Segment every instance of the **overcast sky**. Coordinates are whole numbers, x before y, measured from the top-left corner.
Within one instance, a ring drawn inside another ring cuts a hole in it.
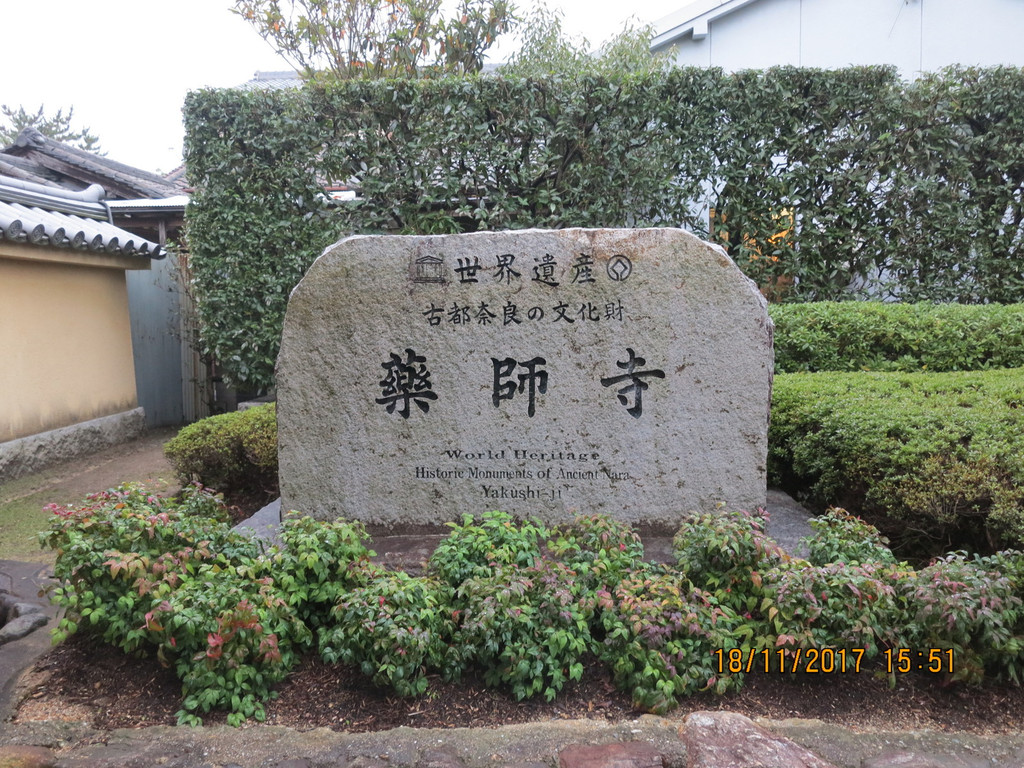
[[[4,3],[0,49],[0,104],[34,110],[43,103],[48,112],[73,106],[75,127],[89,127],[100,139],[101,148],[111,158],[146,170],[166,172],[180,164],[182,139],[181,106],[188,91],[208,87],[231,87],[251,79],[254,72],[289,68],[244,21],[229,11],[232,0],[14,0]],[[547,7],[563,9],[565,31],[598,44],[616,33],[629,20],[652,23],[688,4],[692,0],[642,0],[630,3],[613,0],[548,0]],[[520,0],[520,6],[528,8],[531,0]]]

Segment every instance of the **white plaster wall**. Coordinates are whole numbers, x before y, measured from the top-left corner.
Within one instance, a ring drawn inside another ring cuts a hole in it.
[[[711,42],[710,35],[695,41],[689,33],[683,38],[671,46],[670,54],[678,66],[688,66],[707,67],[712,66],[711,51]]]
[[[921,18],[922,0],[804,0],[802,4],[801,25],[801,66],[828,68],[835,68],[853,65],[895,64],[904,75],[911,75],[919,69],[921,46]]]
[[[1001,64],[1024,67],[1024,0],[756,0],[710,22],[708,36],[695,41],[689,33],[669,46],[680,65],[717,66],[729,71],[783,65],[837,68],[851,65],[894,64],[904,77],[912,78],[922,71],[933,71],[952,64],[991,66]]]
[[[1024,66],[1024,0],[920,0],[923,4],[922,19],[922,71],[933,71],[954,63],[983,66],[1005,65]]]
[[[712,65],[731,71],[752,68],[763,68],[780,64],[799,64],[800,38],[800,9],[802,0],[762,0],[752,3],[711,23],[708,36]]]

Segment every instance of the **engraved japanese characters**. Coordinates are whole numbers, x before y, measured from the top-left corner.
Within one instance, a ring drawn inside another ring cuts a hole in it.
[[[570,519],[576,513],[605,512],[634,523],[673,526],[687,510],[713,508],[717,502],[749,507],[764,504],[767,421],[772,365],[772,332],[763,298],[721,250],[679,230],[568,230],[419,237],[351,237],[331,247],[319,258],[290,298],[278,368],[280,467],[283,507],[323,517],[345,516],[376,524],[436,524],[496,508],[549,521]]]

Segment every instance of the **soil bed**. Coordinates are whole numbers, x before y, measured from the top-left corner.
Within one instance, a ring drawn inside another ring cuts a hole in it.
[[[398,727],[490,727],[521,722],[569,718],[630,719],[636,716],[628,694],[615,689],[606,670],[598,663],[588,664],[581,684],[567,687],[553,703],[540,698],[518,703],[504,691],[486,688],[479,679],[468,678],[451,685],[434,678],[427,696],[403,700],[376,688],[355,668],[327,665],[311,655],[279,687],[279,698],[267,704],[268,723],[306,730],[321,727],[354,732],[383,730]],[[723,697],[703,695],[685,700],[671,715],[680,718],[695,710],[721,709],[769,719],[813,718],[858,729],[914,730],[923,729],[985,733],[1024,732],[1024,689],[998,684],[941,687],[936,679],[915,674],[899,676],[892,691],[885,676],[871,669],[848,674],[790,676],[750,674],[741,692]],[[17,721],[54,720],[86,721],[101,730],[174,724],[181,704],[181,685],[171,670],[161,668],[154,658],[136,659],[84,636],[74,636],[39,659],[24,679],[27,693],[16,714]],[[144,480],[174,475],[162,453],[163,434],[154,433],[141,440],[91,458],[87,466],[78,461],[45,478],[34,478],[21,495],[39,494],[40,505],[52,501],[76,502],[88,494],[131,478]],[[233,500],[240,518],[256,510],[264,499],[254,494],[253,498]],[[208,725],[227,721],[223,712],[203,717]]]
[[[551,703],[538,698],[518,703],[503,690],[486,688],[479,679],[469,678],[453,684],[434,679],[426,696],[404,700],[370,685],[369,680],[352,667],[325,664],[311,655],[279,687],[279,698],[267,704],[267,723],[305,730],[321,727],[356,733],[402,727],[487,727],[541,720],[589,718],[618,720],[636,717],[628,695],[615,689],[606,670],[596,662],[588,664],[582,683],[568,687]],[[877,666],[856,673],[792,676],[749,674],[742,691],[722,697],[706,694],[687,699],[670,715],[680,718],[696,710],[726,710],[771,719],[812,718],[857,729],[915,730],[922,729],[984,733],[1024,732],[1024,689],[1000,684],[943,687],[933,678],[915,674],[899,676],[893,690]],[[16,715],[16,722],[53,719],[86,720],[100,730],[174,724],[181,699],[180,684],[171,670],[161,668],[154,659],[133,658],[84,636],[74,636],[42,657],[26,679],[30,688]],[[203,718],[206,724],[225,723],[224,713],[211,713]]]

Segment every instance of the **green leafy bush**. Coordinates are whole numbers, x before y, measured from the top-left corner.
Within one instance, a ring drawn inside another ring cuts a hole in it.
[[[906,623],[894,628],[899,638],[899,648],[952,650],[954,667],[951,679],[977,683],[987,676],[1005,676],[1020,684],[1024,669],[1024,626],[1021,600],[1014,592],[1014,587],[1006,576],[985,567],[988,563],[967,558],[963,553],[953,553],[937,560],[900,584],[901,597],[906,603]]]
[[[722,674],[715,663],[714,652],[738,647],[738,619],[731,609],[719,603],[713,594],[690,587],[675,574],[652,569],[624,579],[611,591],[601,590],[596,595],[605,637],[598,650],[599,656],[611,669],[616,685],[631,692],[635,707],[660,714],[677,705],[679,698],[710,690],[720,694],[741,687],[742,675]]]
[[[976,556],[977,565],[983,570],[998,573],[1006,578],[1015,596],[1024,602],[1024,552],[1017,550],[1006,550],[982,557]]]
[[[901,547],[911,539],[933,551],[946,551],[951,544],[989,551],[1024,541],[1024,408],[1024,369],[961,373],[917,374],[830,373],[778,375],[775,379],[769,440],[769,482],[804,495],[813,505],[851,508],[884,530]]]
[[[839,562],[846,563],[872,563],[895,564],[895,557],[888,546],[888,542],[875,527],[839,508],[831,508],[824,514],[809,521],[813,534],[800,540],[808,552],[807,559],[812,565],[821,566]]]
[[[320,632],[319,646],[321,655],[328,663],[342,662],[356,665],[380,687],[391,687],[399,696],[417,696],[427,691],[427,671],[440,671],[447,680],[459,677],[463,666],[463,648],[454,642],[457,612],[451,608],[448,588],[439,581],[423,577],[413,577],[403,572],[381,573],[367,583],[344,594],[331,613],[332,623]]]
[[[179,477],[186,482],[197,482],[228,495],[240,493],[250,494],[261,492],[271,497],[277,494],[278,478],[276,405],[271,403],[241,411],[208,417],[185,427],[165,445],[165,453],[174,466]]]
[[[271,687],[285,678],[311,640],[311,632],[295,613],[269,576],[264,575],[269,569],[257,566],[252,568],[205,565],[147,613],[145,627],[152,637],[159,641],[159,658],[172,663],[183,685],[183,705],[178,714],[179,724],[202,724],[198,714],[217,709],[229,710],[228,724],[239,725],[250,717],[262,721],[265,717],[264,701],[277,695]]]
[[[579,516],[570,526],[561,526],[552,531],[553,539],[548,542],[548,549],[552,557],[574,571],[584,589],[612,588],[643,561],[644,553],[643,545],[638,534],[629,524],[618,521],[606,515]]]
[[[465,581],[457,591],[463,618],[458,640],[472,660],[483,668],[485,681],[490,685],[509,685],[517,701],[541,693],[551,701],[568,681],[581,679],[583,671],[582,657],[591,645],[590,621],[593,611],[593,598],[577,593],[575,573],[563,565],[549,560],[540,560],[529,566],[505,566]]]
[[[319,521],[293,511],[288,513],[282,522],[281,537],[285,550],[275,555],[275,578],[300,617],[314,628],[326,624],[329,614],[343,595],[353,588],[364,584],[374,577],[373,569],[368,567],[368,561],[375,553],[367,548],[369,537],[362,523],[340,519],[329,521]]]
[[[217,500],[204,491],[189,491],[184,512],[172,502],[146,493],[139,485],[127,485],[90,496],[79,507],[52,505],[48,508],[54,515],[48,530],[40,534],[40,544],[57,552],[54,575],[59,583],[52,596],[65,610],[53,636],[58,641],[86,626],[106,641],[130,653],[144,648],[147,636],[140,628],[154,598],[161,598],[178,585],[187,573],[216,557],[210,548],[211,542],[225,543],[234,539],[223,521],[223,512]],[[255,556],[259,549],[246,540],[236,542]],[[196,512],[211,512],[213,517],[204,517]]]
[[[517,523],[511,515],[500,511],[493,511],[483,514],[478,523],[472,514],[463,514],[462,523],[447,523],[453,530],[438,546],[428,562],[430,570],[454,589],[470,578],[491,576],[498,567],[507,565],[530,566],[541,557],[541,544],[548,535],[547,529],[537,521]]]
[[[893,630],[903,621],[895,587],[909,570],[903,571],[890,564],[833,562],[825,565],[813,565],[801,560],[792,560],[775,568],[768,575],[761,612],[765,626],[752,646],[757,649],[781,649],[792,657],[792,650],[826,649],[851,651],[841,657],[847,665],[854,663],[853,649],[863,649],[865,659],[875,658],[885,646],[893,643]]]
[[[769,311],[775,326],[775,369],[777,373],[833,371],[861,371],[942,372],[1024,367],[1024,305],[907,304],[868,302],[811,302],[802,304],[771,305]]]
[[[616,685],[631,692],[637,708],[665,712],[683,697],[703,691],[728,692],[743,685],[743,669],[732,670],[734,653],[745,659],[819,649],[864,649],[867,658],[896,649],[951,651],[955,679],[973,683],[999,676],[1019,683],[1024,661],[1024,554],[1011,550],[984,557],[950,555],[921,570],[880,560],[877,536],[861,522],[836,512],[823,520],[827,557],[848,552],[858,535],[866,539],[864,563],[836,559],[822,566],[784,557],[763,534],[763,515],[738,512],[694,516],[683,525],[674,542],[682,569],[628,560],[642,552],[631,527],[597,516],[558,529],[549,546],[573,559],[580,573],[538,548],[547,531],[532,522],[518,525],[499,512],[455,525],[447,543],[455,565],[446,571],[435,552],[434,575],[419,577],[387,571],[369,561],[362,526],[342,521],[324,523],[291,515],[284,525],[288,551],[262,545],[230,530],[224,522],[223,501],[195,487],[180,501],[147,496],[138,487],[128,486],[91,497],[80,507],[54,507],[53,523],[40,539],[57,550],[55,598],[65,612],[53,635],[58,640],[73,632],[91,632],[129,653],[151,653],[175,670],[184,685],[179,722],[196,724],[211,709],[227,709],[231,724],[265,717],[265,704],[300,658],[317,647],[325,661],[350,663],[403,697],[426,693],[432,673],[452,679],[471,667],[481,670],[488,685],[508,687],[518,699],[541,694],[550,699],[583,675],[588,656],[608,665]]]
[[[271,695],[270,685],[282,679],[297,658],[295,648],[309,641],[309,632],[267,578],[271,568],[261,544],[228,529],[221,502],[207,492],[193,488],[180,504],[145,494],[138,486],[128,486],[91,496],[81,508],[55,507],[50,529],[40,536],[43,543],[57,551],[54,573],[60,583],[52,595],[65,612],[53,635],[57,642],[75,631],[89,631],[127,652],[156,652],[161,660],[173,664],[184,685],[185,700],[178,719],[184,723],[198,723],[195,713],[216,707],[230,709],[232,723],[263,715],[262,701]]]
[[[782,560],[783,554],[777,543],[764,533],[768,515],[762,510],[755,512],[723,510],[717,512],[692,515],[687,518],[673,539],[673,549],[679,569],[695,586],[715,594],[735,611],[742,614],[756,610],[762,602],[764,573]]]

